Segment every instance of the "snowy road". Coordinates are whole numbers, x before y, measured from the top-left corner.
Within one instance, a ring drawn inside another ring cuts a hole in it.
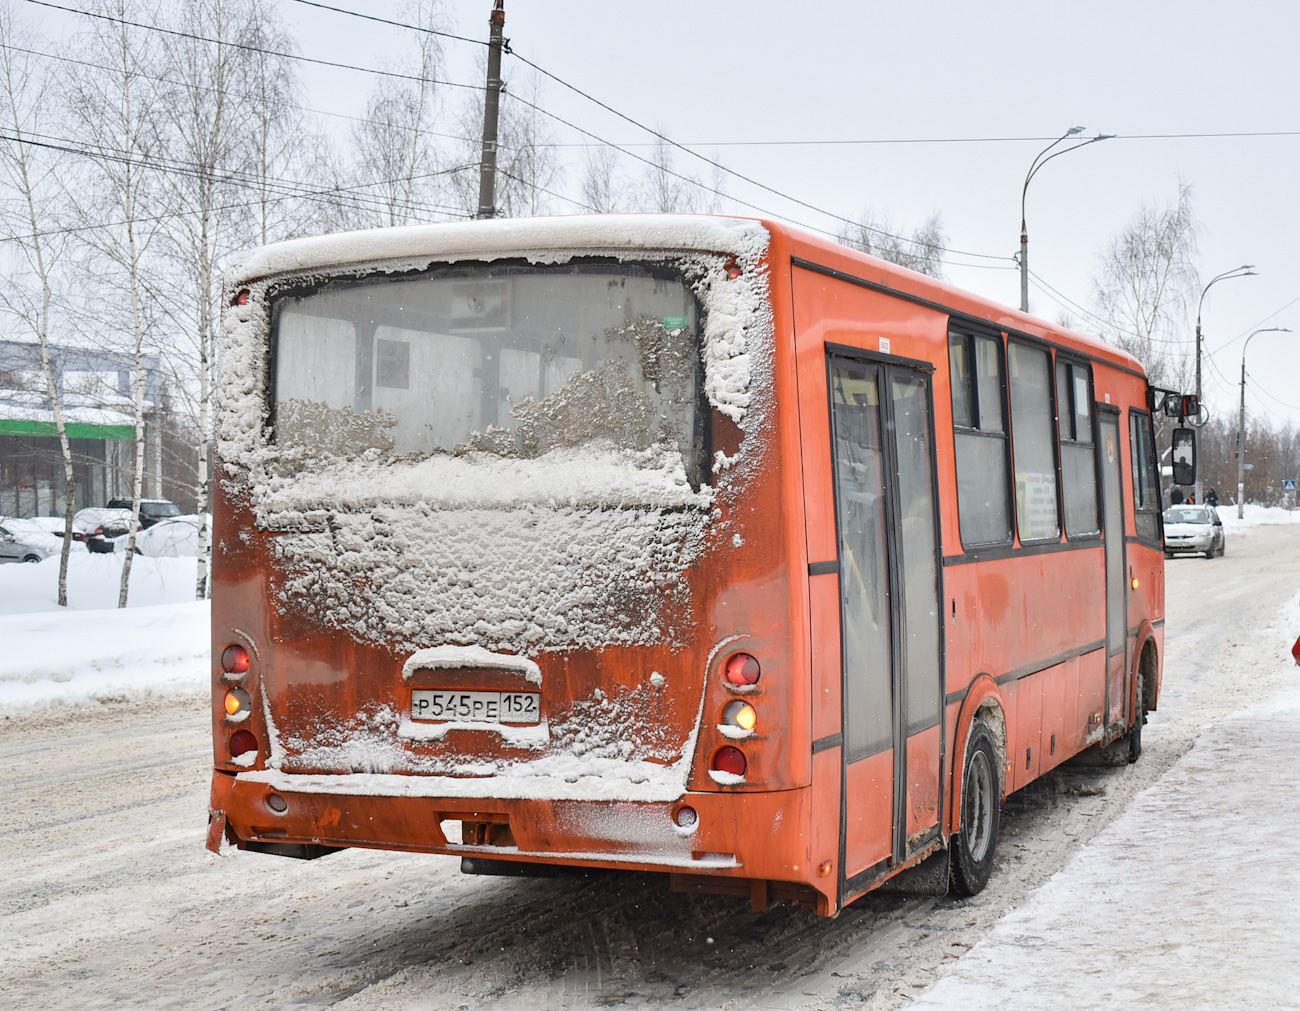
[[[1168,565],[1167,671],[1161,708],[1146,729],[1142,762],[1126,769],[1062,769],[1007,802],[997,870],[984,894],[968,900],[868,896],[831,922],[785,906],[757,915],[736,899],[672,895],[660,878],[598,874],[581,881],[461,877],[454,859],[349,850],[309,864],[226,850],[218,857],[203,850],[209,760],[206,697],[183,695],[0,719],[0,860],[6,872],[0,884],[0,1004],[30,1008],[102,1007],[579,1008],[607,1005],[718,1008],[891,1008],[909,1005],[1121,813],[1132,798],[1172,769],[1197,738],[1246,705],[1269,700],[1298,681],[1287,651],[1298,629],[1283,627],[1278,615],[1300,586],[1300,528],[1261,526],[1234,535],[1223,560],[1175,560]],[[960,1002],[970,1007],[975,973]]]

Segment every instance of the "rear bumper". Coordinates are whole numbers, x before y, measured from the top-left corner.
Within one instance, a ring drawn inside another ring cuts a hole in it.
[[[809,789],[759,793],[687,793],[673,801],[639,802],[367,795],[363,793],[299,792],[214,770],[210,803],[214,820],[224,818],[224,838],[242,848],[270,849],[278,844],[317,847],[360,847],[454,855],[484,859],[800,882],[830,887],[814,876],[807,852]],[[673,815],[685,804],[695,809],[699,817],[693,832],[677,827]],[[270,804],[273,794],[283,802],[284,812],[277,812]],[[221,832],[211,842],[219,845]]]

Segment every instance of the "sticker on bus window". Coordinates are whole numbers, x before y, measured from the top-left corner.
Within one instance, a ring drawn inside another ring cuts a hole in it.
[[[882,354],[886,354],[890,353],[891,345],[891,339],[887,337],[879,337],[879,350]]]
[[[1115,453],[1114,438],[1113,434],[1108,432],[1106,436],[1106,450],[1108,462],[1113,462],[1115,459]]]

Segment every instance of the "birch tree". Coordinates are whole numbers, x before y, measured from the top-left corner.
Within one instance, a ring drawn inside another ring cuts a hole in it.
[[[436,118],[438,97],[433,84],[443,57],[436,36],[424,30],[416,33],[415,60],[399,64],[402,72],[419,80],[390,77],[380,77],[369,99],[363,121],[352,129],[352,143],[355,161],[353,199],[344,203],[351,206],[357,225],[395,226],[431,220],[441,189],[441,157],[431,133]],[[420,0],[408,13],[420,27],[431,28],[437,24],[437,7],[431,0]]]
[[[867,210],[862,213],[854,224],[842,227],[836,239],[843,244],[904,267],[937,278],[943,278],[943,249],[947,240],[943,227],[942,216],[937,212],[931,214],[923,224],[913,230],[910,236],[903,235],[888,216]]]
[[[192,375],[197,386],[196,409],[198,446],[195,494],[199,528],[195,597],[202,600],[207,594],[209,532],[206,517],[209,507],[208,454],[216,332],[216,307],[220,286],[219,257],[234,245],[243,245],[269,228],[272,204],[267,194],[268,150],[276,120],[276,110],[267,108],[253,114],[261,129],[249,137],[247,111],[279,91],[279,75],[265,56],[241,47],[266,36],[259,23],[265,16],[263,6],[243,0],[187,0],[175,11],[173,23],[181,33],[166,47],[157,106],[162,111],[159,129],[171,171],[158,171],[156,182],[161,207],[160,250],[176,271],[175,283],[159,283],[155,299],[192,362],[193,372],[181,366],[181,377]],[[261,90],[243,101],[250,84]],[[250,207],[240,205],[251,193],[255,199]]]
[[[1200,226],[1193,215],[1191,186],[1180,181],[1176,202],[1162,207],[1143,204],[1125,228],[1105,248],[1093,283],[1094,299],[1099,315],[1111,326],[1107,338],[1142,362],[1153,385],[1177,385],[1186,367],[1186,328],[1192,305],[1201,286],[1195,263]]]
[[[76,503],[76,488],[70,440],[65,419],[61,377],[56,374],[51,352],[52,312],[55,301],[55,269],[63,247],[51,213],[57,202],[57,165],[46,148],[31,145],[31,137],[45,134],[44,115],[53,102],[49,70],[34,66],[27,52],[33,48],[32,33],[18,28],[9,7],[0,8],[0,118],[8,135],[0,143],[0,165],[6,186],[16,197],[16,206],[4,203],[7,229],[16,246],[19,270],[6,271],[0,286],[0,302],[38,342],[46,397],[50,403],[61,453],[65,483],[65,515],[58,581],[58,606],[67,607],[67,576]]]
[[[134,428],[134,458],[132,472],[132,512],[117,606],[126,607],[139,518],[145,459],[145,348],[157,308],[147,296],[145,281],[146,258],[156,233],[158,215],[151,203],[150,174],[156,166],[153,158],[160,149],[157,99],[150,89],[158,76],[152,37],[123,23],[128,20],[158,21],[158,9],[125,0],[105,0],[95,9],[119,21],[94,21],[80,44],[93,66],[78,66],[67,72],[67,109],[77,133],[94,153],[90,178],[82,180],[69,200],[88,254],[86,260],[112,295],[97,304],[99,325],[123,296],[127,301],[124,329],[133,364],[131,388]]]

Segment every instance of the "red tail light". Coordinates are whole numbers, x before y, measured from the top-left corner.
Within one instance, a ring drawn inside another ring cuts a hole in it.
[[[246,649],[242,645],[234,644],[227,647],[222,654],[222,667],[224,672],[228,674],[242,674],[248,671],[250,664],[250,658]]]
[[[747,761],[743,753],[737,748],[729,746],[724,746],[715,753],[712,760],[711,767],[714,771],[726,773],[738,776],[744,776],[747,769]]]
[[[729,658],[725,667],[725,678],[733,686],[744,687],[756,684],[759,680],[761,673],[759,662],[752,655],[745,653],[738,653]]]
[[[250,752],[257,752],[259,747],[258,742],[254,734],[246,730],[240,730],[231,736],[229,743],[230,750],[232,757],[239,757]]]
[[[102,536],[104,533],[104,527],[101,525],[95,530],[93,536]]]

